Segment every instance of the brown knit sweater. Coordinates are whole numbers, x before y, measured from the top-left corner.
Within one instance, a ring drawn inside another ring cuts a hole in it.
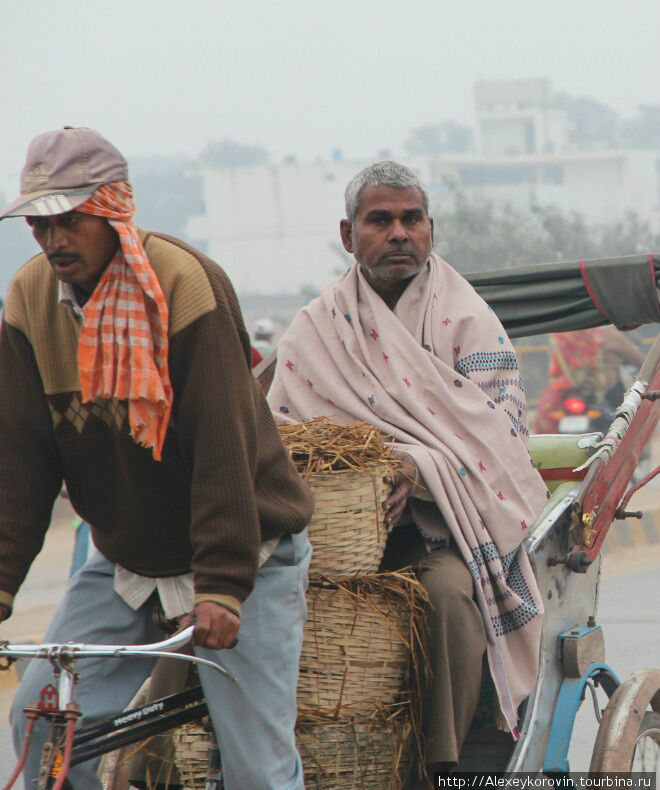
[[[233,289],[224,272],[211,260],[174,237],[142,234],[146,252],[169,304],[170,371],[175,403],[161,462],[153,461],[151,451],[137,445],[128,434],[127,403],[110,399],[81,404],[76,360],[79,325],[67,307],[58,303],[58,283],[45,254],[31,259],[16,275],[7,294],[0,345],[0,603],[10,604],[42,544],[54,502],[64,479],[76,513],[92,524],[93,541],[105,556],[137,574],[162,577],[194,571],[196,593],[218,597],[238,609],[254,585],[261,542],[282,533],[301,532],[312,514],[312,498],[284,449],[264,397],[250,370],[250,345]]]

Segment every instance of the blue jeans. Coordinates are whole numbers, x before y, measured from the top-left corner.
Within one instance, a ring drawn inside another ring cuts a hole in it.
[[[69,576],[72,576],[84,565],[88,558],[91,539],[91,529],[90,524],[79,518],[75,527],[76,532],[71,565]]]
[[[295,746],[294,729],[296,714],[295,698],[304,619],[306,615],[305,593],[311,549],[306,532],[284,536],[267,562],[260,568],[253,591],[242,606],[238,646],[221,652],[196,647],[197,654],[223,664],[238,680],[235,685],[211,670],[202,669],[200,674],[215,732],[221,749],[226,790],[303,790],[302,764]],[[98,553],[73,577],[45,637],[45,641],[73,641],[112,644],[153,642],[164,637],[152,622],[153,598],[135,612],[113,591],[114,565]],[[82,711],[81,724],[88,723],[121,711],[130,701],[154,666],[152,659],[82,659],[78,665],[81,678],[76,697]],[[22,709],[39,695],[40,689],[52,679],[52,671],[47,661],[32,660],[15,697],[11,715],[16,751],[20,749],[25,723]],[[25,787],[30,790],[35,786],[40,751],[48,730],[44,720],[35,728],[25,773]],[[74,790],[92,790],[101,786],[96,776],[97,760],[71,768],[69,780]]]

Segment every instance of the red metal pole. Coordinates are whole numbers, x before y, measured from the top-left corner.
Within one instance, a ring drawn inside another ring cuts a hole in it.
[[[26,710],[25,713],[28,720],[25,731],[22,749],[15,768],[8,782],[3,788],[3,790],[10,790],[18,778],[19,778],[26,761],[29,747],[35,722],[39,715],[38,711],[30,710]]]

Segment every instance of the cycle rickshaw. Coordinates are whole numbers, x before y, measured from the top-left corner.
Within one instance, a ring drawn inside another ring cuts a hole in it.
[[[639,456],[650,440],[660,415],[660,340],[658,336],[605,434],[532,436],[531,454],[552,494],[525,542],[545,604],[539,673],[534,690],[524,704],[519,740],[485,759],[478,749],[465,748],[456,770],[542,773],[553,776],[569,773],[568,752],[577,712],[589,689],[600,685],[610,699],[602,715],[590,768],[591,772],[657,771],[660,757],[660,668],[646,668],[622,682],[605,660],[603,632],[596,620],[601,563],[600,550],[612,521],[640,515],[625,510],[632,494],[660,471],[659,467],[628,491],[628,487]],[[512,337],[588,328],[610,322],[621,328],[660,321],[656,281],[660,278],[660,256],[648,255],[596,261],[543,265],[466,276],[497,313]],[[147,723],[151,732],[163,731],[204,714],[202,693],[188,690],[168,699],[159,711],[157,699],[135,709],[130,716],[119,717],[71,741],[68,759],[72,764],[143,739]],[[0,657],[33,656],[48,658],[69,670],[76,659],[94,651],[91,645],[6,645],[0,645]],[[275,352],[254,371],[267,389],[274,370]],[[125,648],[106,648],[106,654],[127,655]],[[158,646],[140,646],[139,650],[171,648],[169,641]],[[66,711],[54,709],[50,712],[65,719]]]

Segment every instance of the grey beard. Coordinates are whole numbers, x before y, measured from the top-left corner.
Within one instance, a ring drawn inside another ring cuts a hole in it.
[[[385,285],[391,285],[401,281],[409,279],[415,276],[423,268],[423,264],[418,266],[413,272],[409,271],[403,272],[399,269],[390,269],[389,271],[379,266],[372,267],[356,258],[357,262],[364,272],[366,272],[370,280],[375,283],[381,283]]]

